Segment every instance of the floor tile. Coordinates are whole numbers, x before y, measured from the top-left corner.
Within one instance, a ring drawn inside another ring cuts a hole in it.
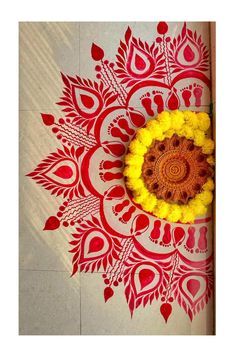
[[[71,75],[75,74],[79,74],[79,24],[70,22],[63,23],[49,22],[23,22],[19,24],[20,38],[20,104],[19,102],[20,109],[35,110],[35,109],[42,110],[53,108],[54,103],[57,102],[59,96],[61,96],[61,86],[62,82],[60,74],[60,71]]]
[[[80,293],[79,276],[71,279],[66,272],[40,271],[20,271],[19,312],[19,335],[80,335]]]
[[[213,306],[213,300],[210,300],[207,306],[194,318],[193,322],[190,321],[189,317],[185,316],[184,310],[174,302],[172,312],[166,324],[159,310],[161,302],[154,300],[151,306],[147,305],[144,309],[142,306],[135,310],[133,317],[131,317],[125,298],[123,285],[115,288],[113,297],[105,303],[103,296],[104,288],[101,276],[97,273],[93,274],[88,273],[86,274],[81,274],[81,283],[82,287],[81,300],[81,334],[84,335],[191,335],[212,334],[213,314],[212,310]]]

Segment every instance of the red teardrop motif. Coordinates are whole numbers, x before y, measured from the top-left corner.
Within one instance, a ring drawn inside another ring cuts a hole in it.
[[[106,199],[109,200],[116,199],[120,199],[124,197],[125,193],[125,191],[123,187],[119,185],[117,186],[115,186],[108,190],[106,194],[105,195]]]
[[[187,62],[192,62],[194,60],[195,56],[195,54],[189,45],[186,45],[186,46],[183,52],[184,57]]]
[[[195,296],[198,292],[200,288],[200,281],[196,279],[192,279],[188,280],[187,284],[187,288],[190,293],[194,298]]]
[[[149,225],[149,219],[146,215],[142,214],[140,214],[136,216],[132,223],[131,233],[135,232],[134,233],[135,235],[139,235],[147,229]]]
[[[114,292],[112,288],[110,287],[106,287],[104,290],[104,298],[106,303],[107,301],[107,300],[113,296]]]
[[[142,127],[145,123],[145,119],[144,115],[141,112],[137,111],[131,110],[129,112],[129,116],[131,121],[134,126],[138,127]]]
[[[54,230],[59,228],[60,224],[60,222],[58,218],[54,216],[50,216],[47,220],[46,222],[43,230]]]
[[[148,269],[141,269],[141,271],[139,273],[139,279],[141,287],[141,290],[151,283],[154,279],[155,275],[153,271],[154,270]]]
[[[126,149],[125,150],[125,146],[121,143],[117,142],[106,142],[108,141],[104,142],[103,143],[104,146],[105,144],[104,151],[107,153],[112,155],[116,157],[118,157],[124,154]]]
[[[53,172],[53,174],[61,178],[66,179],[70,179],[73,175],[73,171],[70,166],[65,165],[61,165],[63,166],[60,166],[57,170]]]
[[[184,230],[182,227],[176,227],[173,231],[173,236],[175,245],[177,245],[181,244],[183,240],[185,235],[185,231]]]
[[[158,27],[157,25],[157,30],[159,34],[164,35],[168,30],[168,26],[166,22],[159,22]]]
[[[81,101],[82,103],[86,108],[91,109],[94,105],[94,101],[92,97],[91,96],[83,95],[85,94],[80,94]]]
[[[135,65],[138,70],[144,70],[146,68],[146,64],[142,57],[137,54],[135,56]]]
[[[168,104],[168,108],[172,110],[175,110],[179,108],[179,100],[177,95],[173,92],[172,92],[169,97],[167,104]]]
[[[160,310],[161,313],[164,318],[166,323],[167,323],[167,321],[172,311],[172,307],[171,304],[167,303],[165,303],[161,305]]]
[[[44,124],[48,126],[49,126],[53,124],[54,124],[54,116],[50,114],[42,114],[44,113],[41,114]]]
[[[104,56],[104,52],[102,48],[101,48],[95,44],[94,43],[92,44],[91,53],[93,60],[97,61],[102,60]]]
[[[91,253],[97,252],[103,249],[104,245],[104,240],[101,238],[97,236],[96,236],[92,238],[90,242],[89,247],[88,254]]]

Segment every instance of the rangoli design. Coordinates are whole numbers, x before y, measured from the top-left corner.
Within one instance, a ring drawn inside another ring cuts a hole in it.
[[[115,289],[122,283],[125,288],[125,295],[131,316],[136,308],[150,304],[155,300],[159,303],[160,311],[166,322],[172,313],[174,302],[179,304],[191,319],[204,308],[213,292],[212,220],[209,213],[191,224],[171,223],[144,211],[141,206],[135,203],[126,187],[123,174],[124,158],[129,145],[137,130],[146,124],[146,120],[165,110],[175,110],[181,107],[201,106],[204,93],[210,91],[209,66],[209,52],[200,34],[189,29],[184,23],[180,34],[173,38],[167,35],[168,25],[164,21],[157,24],[156,39],[153,43],[147,43],[134,36],[129,26],[118,48],[115,62],[111,62],[106,59],[104,50],[94,42],[91,47],[91,55],[96,64],[95,68],[97,81],[61,73],[64,86],[62,96],[57,104],[62,108],[63,117],[57,119],[49,113],[42,113],[43,122],[59,140],[60,147],[45,158],[28,176],[44,187],[51,195],[63,197],[63,203],[55,213],[46,220],[44,230],[56,230],[60,228],[67,228],[70,239],[73,269],[72,276],[79,272],[101,272],[104,284],[104,299],[106,303],[115,293]],[[185,79],[190,79],[191,84],[185,86]]]

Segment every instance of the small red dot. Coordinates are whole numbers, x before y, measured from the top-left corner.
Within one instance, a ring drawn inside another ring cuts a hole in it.
[[[60,206],[59,209],[60,211],[64,211],[65,209],[65,207],[64,206]]]
[[[72,220],[70,223],[71,226],[74,226],[75,222]]]
[[[114,281],[113,284],[116,288],[118,285],[118,281]]]
[[[101,66],[97,65],[95,68],[96,71],[101,71]]]
[[[104,283],[108,285],[109,283],[109,279],[104,279]]]
[[[120,277],[118,280],[118,282],[122,282],[122,278]]]
[[[63,118],[60,118],[59,121],[59,123],[63,125],[65,122]]]
[[[53,127],[52,130],[53,133],[56,133],[60,130],[56,127]]]
[[[174,299],[172,298],[174,297],[170,297],[169,300],[169,302],[173,302]]]
[[[70,123],[70,119],[68,117],[66,120],[67,123]]]
[[[63,213],[62,212],[58,212],[57,215],[58,217],[62,217]]]
[[[63,205],[66,207],[68,204],[68,202],[64,202]]]
[[[115,64],[114,63],[110,63],[110,65],[108,65],[112,68],[113,68]]]
[[[64,227],[68,227],[68,225],[69,225],[67,221],[64,221],[63,223]]]
[[[165,301],[165,297],[162,297],[161,300],[163,303]]]
[[[96,75],[97,79],[100,79],[102,77],[100,76],[102,75],[98,74]]]
[[[65,143],[66,143],[66,139],[62,139],[62,142]]]
[[[102,274],[102,277],[105,278],[106,278],[107,275],[106,274]]]
[[[57,135],[57,137],[59,140],[62,139],[62,135]]]
[[[104,63],[105,64],[107,65],[109,62],[108,60],[105,60]]]
[[[162,38],[158,37],[157,36],[156,41],[157,43],[161,43],[162,42]]]

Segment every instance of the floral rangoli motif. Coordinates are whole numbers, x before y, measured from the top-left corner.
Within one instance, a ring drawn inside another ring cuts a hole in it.
[[[168,27],[167,23],[161,22],[157,24],[156,40],[151,44],[134,37],[132,30],[128,27],[117,51],[116,62],[110,62],[106,59],[104,50],[94,42],[91,47],[91,56],[94,61],[97,81],[68,75],[61,73],[64,86],[62,95],[58,104],[62,109],[63,117],[57,119],[49,113],[42,113],[43,123],[50,128],[59,140],[60,147],[49,155],[28,175],[55,197],[61,195],[64,201],[57,211],[46,220],[44,230],[54,230],[67,227],[70,239],[73,269],[72,276],[79,272],[103,272],[104,292],[105,303],[115,294],[115,289],[123,282],[125,289],[125,295],[131,314],[140,306],[145,306],[157,300],[162,315],[166,322],[173,311],[172,304],[176,301],[191,319],[204,308],[213,291],[213,264],[211,234],[211,219],[208,215],[191,225],[176,223],[169,223],[143,211],[140,206],[135,204],[125,186],[123,175],[123,161],[127,148],[137,129],[145,125],[147,119],[164,110],[174,110],[180,107],[201,106],[201,101],[204,90],[210,90],[209,67],[209,52],[201,36],[189,29],[183,23],[181,32],[175,39],[167,35]],[[188,78],[196,82],[183,88],[181,83]],[[139,103],[139,109],[135,103],[137,99]]]

